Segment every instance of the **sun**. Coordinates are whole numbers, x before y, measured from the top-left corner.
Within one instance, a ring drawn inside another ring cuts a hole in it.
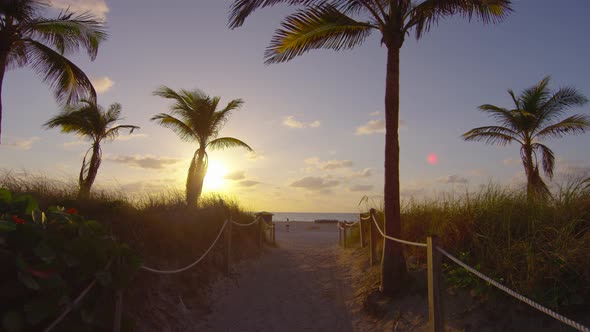
[[[227,169],[223,163],[216,160],[209,160],[209,163],[203,186],[204,191],[218,191],[224,187],[225,181],[224,177],[227,173]]]

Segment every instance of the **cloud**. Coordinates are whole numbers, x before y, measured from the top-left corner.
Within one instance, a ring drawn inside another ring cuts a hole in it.
[[[91,82],[95,89],[98,94],[101,94],[106,92],[112,88],[114,84],[114,80],[113,82],[109,77],[104,76],[102,77],[93,78],[92,77]]]
[[[373,189],[373,185],[353,185],[350,189],[350,191],[355,192],[364,192],[369,191]]]
[[[117,141],[126,141],[138,138],[144,138],[149,136],[147,134],[139,133],[141,134],[136,134],[122,135],[116,136],[118,137],[114,139]]]
[[[486,170],[478,169],[474,169],[469,171],[469,174],[473,176],[480,177],[487,176],[489,174]]]
[[[379,116],[381,113],[380,111],[376,111],[369,114],[369,115],[373,117]]]
[[[283,121],[283,125],[284,125],[290,128],[295,128],[300,129],[309,127],[312,128],[317,128],[321,126],[321,122],[318,120],[308,123],[303,122],[296,120],[294,116],[287,116]]]
[[[373,175],[374,173],[372,169],[370,168],[366,168],[364,169],[359,171],[352,174],[351,176],[352,178],[359,177],[369,177]]]
[[[103,159],[115,162],[125,164],[131,167],[137,168],[150,169],[163,169],[168,166],[175,164],[181,161],[181,159],[164,157],[159,157],[148,155],[143,156],[139,155],[135,155],[131,156],[108,156]]]
[[[332,180],[320,177],[308,176],[295,181],[290,184],[291,187],[303,188],[311,190],[320,190],[325,189],[336,186],[340,183],[336,180]]]
[[[449,184],[466,184],[469,182],[467,178],[461,177],[457,175],[449,175],[451,176],[444,177],[440,179],[439,180],[440,183]]]
[[[521,159],[512,158],[508,158],[503,160],[503,164],[506,166],[510,166],[523,164]]]
[[[352,166],[353,162],[350,160],[334,160],[322,161],[318,158],[316,157],[312,157],[314,158],[309,158],[305,160],[306,164],[315,166],[320,169],[323,170],[333,170],[337,169],[348,168]]]
[[[5,147],[10,148],[16,150],[30,150],[35,142],[39,140],[40,138],[36,136],[26,139],[18,139],[8,143],[2,143],[1,147]]]
[[[370,120],[365,124],[357,128],[355,134],[358,135],[367,135],[379,133],[385,133],[385,121],[381,119],[379,120]]]
[[[263,152],[250,151],[246,153],[246,158],[251,161],[253,161],[265,159]]]
[[[245,173],[244,171],[236,170],[225,175],[224,178],[225,179],[236,181],[245,179]]]
[[[244,180],[239,182],[239,185],[243,187],[250,187],[254,186],[258,184],[260,184],[260,182],[255,180]]]
[[[104,0],[50,0],[51,6],[58,9],[64,10],[68,10],[72,12],[80,13],[89,12],[98,18],[104,21],[106,19],[106,15],[109,11],[108,7]]]

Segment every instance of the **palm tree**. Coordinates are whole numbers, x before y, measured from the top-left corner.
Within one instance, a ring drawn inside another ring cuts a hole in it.
[[[2,108],[1,95],[4,76],[7,69],[30,65],[54,91],[57,100],[67,104],[85,98],[96,101],[96,93],[90,81],[83,71],[64,56],[75,52],[81,47],[86,49],[90,57],[93,61],[97,54],[100,42],[106,39],[107,35],[104,30],[104,24],[92,16],[86,13],[78,15],[66,11],[59,14],[54,20],[37,15],[41,10],[48,6],[47,1],[37,0],[2,0],[0,4],[0,127],[2,119]]]
[[[401,232],[399,180],[399,141],[398,136],[399,114],[399,85],[400,51],[406,36],[413,30],[418,40],[435,24],[441,19],[457,14],[471,19],[474,15],[486,23],[494,23],[503,20],[511,10],[511,0],[426,0],[422,1],[400,0],[235,0],[231,9],[229,27],[234,28],[242,25],[247,17],[256,9],[277,4],[301,5],[305,6],[294,14],[286,17],[272,39],[265,53],[266,64],[284,62],[313,49],[326,48],[335,50],[350,49],[360,45],[376,29],[381,35],[381,42],[387,49],[387,57],[385,91],[385,116],[386,126],[385,149],[385,175],[384,194],[387,235],[399,237]],[[386,241],[383,253],[381,292],[392,294],[401,290],[406,274],[406,268],[401,245],[390,241]]]
[[[544,174],[552,179],[555,165],[555,157],[553,151],[541,142],[551,138],[559,138],[569,134],[580,134],[590,127],[590,117],[578,114],[559,120],[568,108],[585,105],[589,100],[574,88],[564,87],[554,92],[549,89],[550,76],[547,76],[535,85],[525,90],[517,97],[512,90],[508,90],[516,108],[510,110],[489,104],[479,105],[479,110],[486,113],[497,121],[500,125],[475,128],[463,134],[463,139],[467,141],[482,141],[489,144],[504,145],[514,142],[521,144],[520,153],[527,179],[527,194],[529,198],[538,197],[545,197],[550,195],[549,189],[540,176],[538,158],[540,154]]]
[[[129,130],[130,134],[140,127],[132,125],[122,125],[112,126],[117,122],[123,119],[121,116],[121,105],[117,103],[111,104],[106,111],[100,106],[93,101],[85,100],[81,100],[77,105],[67,106],[57,115],[49,120],[44,126],[48,128],[61,127],[61,131],[65,133],[74,133],[91,142],[91,146],[84,157],[79,176],[79,191],[78,198],[83,199],[88,198],[90,193],[91,188],[96,178],[102,155],[101,144],[104,141],[111,141],[118,137],[121,130]],[[90,151],[92,151],[91,157],[89,163],[87,163],[87,156]]]
[[[208,166],[208,158],[207,149],[223,149],[231,147],[242,147],[253,152],[251,147],[239,139],[231,137],[217,137],[232,111],[239,109],[244,102],[240,99],[231,100],[222,110],[216,111],[221,97],[210,97],[200,90],[189,91],[182,89],[177,92],[163,85],[152,94],[175,101],[171,107],[171,114],[163,113],[158,114],[150,119],[172,130],[184,141],[198,143],[198,147],[194,154],[189,167],[186,184],[186,199],[187,205],[198,204]]]

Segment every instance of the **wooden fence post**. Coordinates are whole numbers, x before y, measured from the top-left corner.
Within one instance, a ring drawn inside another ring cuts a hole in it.
[[[122,290],[117,290],[115,294],[115,312],[113,324],[113,332],[120,332],[121,330],[122,318],[123,304],[122,300],[123,302]]]
[[[359,229],[360,243],[360,247],[363,248],[364,248],[365,244],[365,240],[363,222],[363,215],[361,214],[359,214]]]
[[[232,224],[231,217],[228,213],[228,218],[224,236],[226,245],[225,246],[224,265],[225,273],[228,277],[230,273],[231,258],[232,230]]]
[[[272,222],[271,236],[272,240],[272,244],[275,245],[276,245],[276,226],[274,222]]]
[[[439,239],[435,236],[429,236],[427,239],[427,264],[428,286],[429,323],[429,331],[434,332],[443,332],[444,330],[443,310],[441,294],[441,254],[436,248],[439,244]]]
[[[342,244],[342,239],[340,222],[337,223],[338,233],[338,245],[341,246]]]
[[[377,259],[377,255],[376,251],[377,245],[378,230],[377,229],[374,221],[373,220],[375,214],[375,210],[371,208],[370,212],[370,216],[369,223],[370,223],[369,230],[369,235],[370,257],[370,266],[374,265],[378,263]]]
[[[347,248],[347,231],[348,227],[345,222],[344,224],[343,229],[343,247],[346,248]]]

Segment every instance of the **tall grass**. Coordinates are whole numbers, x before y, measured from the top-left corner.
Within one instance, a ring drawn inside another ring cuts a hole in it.
[[[524,192],[491,184],[475,193],[467,193],[451,199],[441,200],[408,200],[402,207],[402,237],[409,240],[424,242],[427,235],[436,235],[440,237],[444,248],[465,260],[470,264],[514,289],[554,308],[590,306],[590,179],[574,178],[559,187],[553,198],[546,200],[528,200]],[[467,274],[460,274],[454,265],[448,264],[449,273],[457,284],[470,285],[483,285]],[[406,247],[406,256],[422,262],[426,259],[424,250]],[[377,214],[382,221],[382,213]]]
[[[185,202],[183,193],[176,191],[159,194],[147,194],[130,199],[123,192],[114,190],[93,190],[90,198],[82,201],[77,200],[77,184],[73,181],[50,179],[43,175],[6,173],[0,174],[0,186],[8,189],[15,193],[30,194],[38,200],[40,209],[45,211],[50,206],[74,207],[88,219],[93,219],[107,226],[112,236],[129,245],[141,258],[145,265],[159,269],[176,269],[185,266],[200,257],[211,244],[230,213],[233,220],[244,223],[254,221],[253,215],[242,208],[237,201],[218,195],[207,195],[201,198],[199,207],[188,207]],[[125,301],[130,315],[147,324],[147,329],[159,330],[180,319],[179,313],[172,309],[164,316],[158,311],[161,306],[166,306],[182,297],[183,306],[206,307],[206,288],[223,270],[223,243],[218,243],[202,263],[194,268],[180,274],[170,275],[154,275],[144,271],[137,272],[134,282],[128,290]],[[232,262],[258,253],[255,228],[239,228],[232,231]]]

